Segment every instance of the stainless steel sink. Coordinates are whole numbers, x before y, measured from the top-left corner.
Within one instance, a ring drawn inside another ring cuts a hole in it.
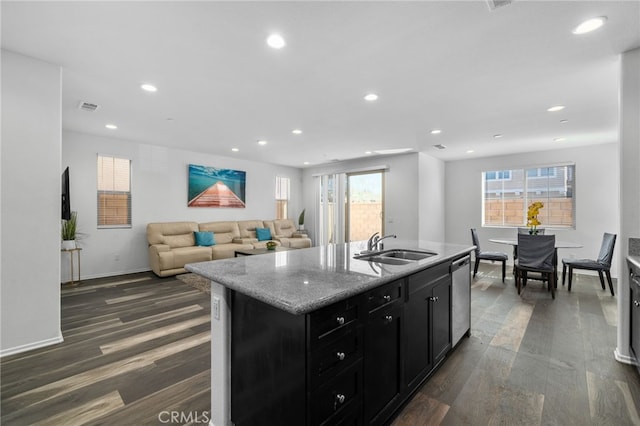
[[[363,260],[379,263],[395,265],[405,265],[413,262],[412,260],[376,255],[369,255],[362,257],[355,257]]]
[[[393,249],[395,250],[390,250],[380,253],[380,257],[381,256],[392,258],[411,260],[420,260],[436,255],[436,253],[426,251],[422,251],[402,249]]]
[[[427,251],[406,249],[393,249],[377,252],[362,253],[353,257],[357,259],[381,263],[397,265],[404,265],[436,255],[437,253]]]

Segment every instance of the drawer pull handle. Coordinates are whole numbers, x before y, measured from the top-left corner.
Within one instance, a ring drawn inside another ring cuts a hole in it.
[[[339,325],[343,325],[345,322],[345,318],[341,316],[340,316],[336,318],[336,320]]]
[[[433,302],[437,302],[438,301],[438,297],[436,296],[431,296],[433,297],[429,297],[428,300]]]
[[[342,404],[344,403],[346,399],[345,395],[341,394],[337,394],[335,397],[335,402],[338,404]]]
[[[383,298],[384,301],[387,302],[391,301],[391,296],[389,295],[384,295]]]
[[[338,352],[337,351],[336,356],[339,361],[343,361],[345,358],[345,353],[343,352]]]
[[[633,302],[635,307],[640,307],[640,302],[636,301],[638,300],[633,300],[635,301]]]
[[[387,315],[386,314],[385,319],[387,323],[391,323],[393,320],[393,316],[389,315]]]

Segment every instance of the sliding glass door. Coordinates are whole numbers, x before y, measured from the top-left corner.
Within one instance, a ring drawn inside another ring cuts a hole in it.
[[[366,240],[376,232],[384,234],[384,175],[383,171],[366,172],[347,174],[347,186],[345,207],[346,227],[346,241],[355,241]]]

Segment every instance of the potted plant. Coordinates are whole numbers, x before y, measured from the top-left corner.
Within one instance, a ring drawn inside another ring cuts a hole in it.
[[[304,226],[305,210],[307,209],[303,209],[299,216],[298,221],[299,226],[299,230],[302,231],[304,230]]]
[[[62,242],[62,249],[66,250],[75,249],[76,247],[77,225],[77,212],[72,210],[69,220],[62,220],[61,234]]]

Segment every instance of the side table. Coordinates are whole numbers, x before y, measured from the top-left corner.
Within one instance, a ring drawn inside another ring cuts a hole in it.
[[[71,280],[64,284],[70,284],[72,285],[81,281],[80,274],[80,253],[82,248],[77,247],[72,249],[61,249],[61,252],[65,253],[69,253],[70,263],[70,272]],[[74,252],[77,256],[77,267],[78,277],[77,281],[74,281]]]

